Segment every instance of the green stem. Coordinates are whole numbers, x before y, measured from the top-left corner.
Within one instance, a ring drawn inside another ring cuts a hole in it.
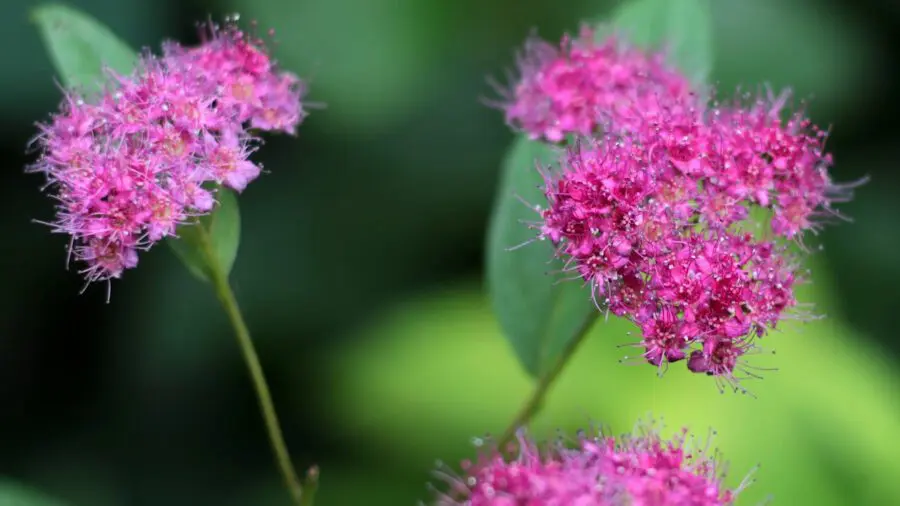
[[[528,424],[535,415],[540,411],[549,390],[579,346],[583,342],[598,314],[594,313],[585,319],[575,335],[567,344],[562,353],[547,371],[540,377],[534,390],[500,438],[497,444],[497,449],[501,449],[514,439],[517,429]]]
[[[248,369],[258,398],[262,416],[265,422],[272,449],[286,485],[295,503],[299,506],[311,506],[313,493],[308,494],[308,498],[304,498],[303,490],[290,458],[266,380],[248,329],[228,280],[227,275],[223,270],[212,248],[208,232],[201,226],[197,226],[201,231],[203,245],[209,270],[209,276],[217,296],[229,318]]]
[[[318,487],[318,481],[319,471],[317,466],[313,466],[308,470],[305,482],[304,483],[304,490],[301,503],[304,506],[312,506],[314,502],[314,497]]]

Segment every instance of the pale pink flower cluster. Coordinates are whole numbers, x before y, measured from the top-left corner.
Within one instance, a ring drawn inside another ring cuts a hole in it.
[[[186,48],[174,43],[166,43],[161,57],[144,53],[133,73],[121,76],[107,69],[108,86],[98,99],[87,99],[74,90],[67,91],[60,110],[49,123],[39,125],[41,133],[36,139],[42,155],[30,170],[45,174],[57,206],[56,220],[51,224],[54,231],[71,235],[70,254],[86,265],[82,271],[88,282],[118,278],[124,270],[137,266],[138,252],[175,233],[177,226],[214,209],[217,184],[240,192],[261,173],[261,167],[248,158],[259,142],[249,129],[277,131],[293,134],[305,115],[301,102],[305,86],[294,74],[278,70],[262,42],[229,23],[224,26],[209,25],[202,45]]]
[[[828,174],[833,158],[823,150],[826,136],[798,112],[782,120],[787,94],[744,97],[732,104],[709,105],[688,87],[686,79],[664,65],[661,54],[646,55],[612,38],[597,44],[590,30],[584,30],[578,42],[564,41],[561,50],[550,50],[548,45],[532,41],[521,78],[504,105],[509,122],[533,138],[556,141],[572,134],[576,137],[560,160],[561,171],[544,171],[547,208],[540,208],[539,238],[553,241],[569,270],[591,285],[597,304],[632,320],[642,331],[643,359],[663,370],[668,363],[684,360],[691,371],[711,375],[739,389],[737,371],[751,377],[757,376],[740,358],[755,347],[755,340],[777,325],[797,303],[792,292],[800,277],[797,264],[787,253],[788,239],[800,242],[803,232],[820,228],[823,218],[839,216],[830,204],[848,198],[850,187],[833,184]],[[754,224],[750,215],[754,208],[768,214],[768,224]]]
[[[494,448],[482,452],[476,462],[464,461],[462,465],[463,477],[445,468],[436,473],[446,484],[446,491],[438,492],[436,506],[610,506],[633,505],[656,506],[721,506],[733,504],[736,497],[750,482],[746,479],[734,490],[724,486],[724,466],[709,449],[709,439],[704,447],[691,442],[685,429],[670,440],[663,440],[656,426],[642,423],[634,433],[617,438],[599,432],[592,434],[579,434],[571,444],[560,440],[541,449],[521,431],[517,438],[517,455],[509,457]]]

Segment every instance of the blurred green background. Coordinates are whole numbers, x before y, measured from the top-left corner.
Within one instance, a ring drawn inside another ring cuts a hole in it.
[[[483,238],[500,160],[512,136],[498,113],[478,101],[492,95],[484,77],[501,74],[532,27],[551,40],[610,11],[615,1],[459,0],[80,0],[69,2],[109,25],[133,46],[156,46],[163,37],[196,42],[195,21],[237,12],[277,31],[276,55],[284,66],[311,80],[310,100],[328,104],[311,115],[296,138],[272,137],[257,155],[271,173],[255,182],[242,197],[244,239],[232,278],[261,353],[296,463],[322,466],[319,505],[411,505],[430,498],[425,486],[436,458],[452,463],[473,454],[470,437],[501,431],[530,390],[486,303],[481,280]],[[700,437],[716,428],[716,444],[731,462],[730,485],[736,485],[757,462],[762,466],[739,504],[756,504],[769,494],[781,505],[900,505],[900,343],[896,334],[900,271],[899,197],[900,9],[893,0],[717,0],[714,8],[716,55],[714,78],[725,91],[765,82],[793,86],[819,124],[832,125],[836,180],[873,178],[844,209],[856,222],[832,227],[818,240],[825,249],[810,259],[814,280],[800,295],[829,317],[811,324],[792,324],[766,341],[778,354],[752,363],[780,369],[749,385],[758,398],[718,393],[711,381],[674,368],[661,380],[650,366],[619,365],[631,328],[620,321],[601,324],[559,382],[534,430],[542,437],[602,420],[621,433],[649,411],[664,417],[670,430],[687,423]],[[6,165],[0,188],[4,233],[0,246],[0,406],[0,474],[12,480],[2,487],[33,487],[72,506],[286,505],[249,382],[228,325],[207,287],[195,281],[163,247],[141,257],[141,266],[114,284],[111,305],[101,285],[80,296],[81,278],[64,270],[66,239],[29,220],[51,218],[51,202],[37,191],[43,180],[22,173],[33,124],[55,110],[60,96],[48,58],[26,14],[33,1],[7,0],[1,5],[0,146]]]

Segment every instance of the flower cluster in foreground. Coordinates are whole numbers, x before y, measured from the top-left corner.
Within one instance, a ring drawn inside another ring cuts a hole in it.
[[[495,448],[483,451],[476,462],[466,461],[462,463],[463,477],[442,469],[437,474],[448,485],[446,492],[438,492],[436,506],[538,506],[615,506],[632,505],[655,506],[719,506],[733,504],[737,494],[750,483],[746,479],[735,490],[723,486],[724,467],[709,449],[709,441],[702,447],[689,440],[688,430],[681,431],[671,440],[662,439],[656,425],[640,424],[633,434],[615,438],[601,433],[579,434],[573,444],[559,441],[542,448],[520,432],[517,438],[518,455],[509,458]]]
[[[732,103],[709,105],[681,74],[665,64],[662,54],[646,54],[613,36],[597,43],[592,30],[584,29],[577,40],[564,39],[559,49],[539,41],[530,41],[520,62],[521,78],[502,103],[508,123],[534,139],[557,142],[572,134],[575,138],[560,159],[561,171],[542,170],[547,207],[540,207],[539,238],[552,241],[569,270],[591,285],[596,304],[631,320],[642,330],[643,359],[663,370],[668,363],[684,360],[691,371],[711,375],[739,390],[739,376],[757,376],[740,358],[755,348],[755,341],[798,306],[792,291],[801,278],[797,260],[787,253],[791,241],[801,245],[804,231],[816,232],[827,218],[840,217],[831,204],[849,199],[851,186],[833,184],[828,173],[833,158],[825,150],[826,135],[800,113],[784,114],[789,93],[744,95]]]
[[[187,48],[172,42],[164,44],[162,57],[144,53],[131,75],[120,75],[107,69],[108,84],[97,99],[87,99],[74,90],[67,91],[60,110],[48,124],[41,124],[37,143],[42,155],[29,170],[45,174],[58,206],[56,220],[51,224],[54,231],[71,235],[70,254],[86,265],[82,271],[88,282],[118,278],[124,270],[137,266],[138,252],[175,233],[176,227],[212,210],[216,204],[215,188],[220,185],[240,192],[262,172],[260,167],[248,158],[259,142],[249,129],[293,133],[306,114],[300,102],[306,86],[295,75],[278,69],[261,41],[228,22],[225,26],[209,25],[201,45]]]

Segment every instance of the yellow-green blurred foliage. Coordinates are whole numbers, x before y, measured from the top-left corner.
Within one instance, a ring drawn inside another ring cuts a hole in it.
[[[714,441],[730,462],[730,484],[735,487],[757,463],[756,483],[742,495],[739,504],[756,504],[771,494],[778,504],[842,505],[851,504],[900,504],[899,476],[900,378],[866,339],[846,326],[838,314],[805,324],[792,322],[762,341],[778,354],[748,358],[751,365],[779,368],[760,381],[749,381],[744,384],[757,398],[727,392],[721,395],[710,378],[691,374],[679,363],[659,379],[651,365],[626,366],[617,362],[627,351],[615,347],[635,340],[626,334],[635,328],[619,319],[598,322],[589,339],[559,381],[533,431],[539,437],[552,437],[557,429],[577,430],[596,420],[610,425],[616,432],[627,432],[639,418],[651,414],[663,417],[669,430],[687,426],[701,437],[711,428],[718,431]],[[476,455],[468,440],[489,431],[500,432],[531,390],[531,384],[512,356],[478,286],[472,282],[433,291],[400,305],[373,325],[365,346],[356,345],[340,354],[334,369],[342,402],[341,430],[349,436],[374,440],[372,444],[392,462],[401,462],[411,470],[428,466],[437,455],[457,459]],[[804,302],[815,302],[821,312],[832,308],[833,290],[824,274],[800,293]],[[364,495],[355,495],[352,473],[343,492],[323,492],[323,504],[363,504]],[[396,468],[380,471],[385,482]],[[345,477],[335,471],[334,481]]]

